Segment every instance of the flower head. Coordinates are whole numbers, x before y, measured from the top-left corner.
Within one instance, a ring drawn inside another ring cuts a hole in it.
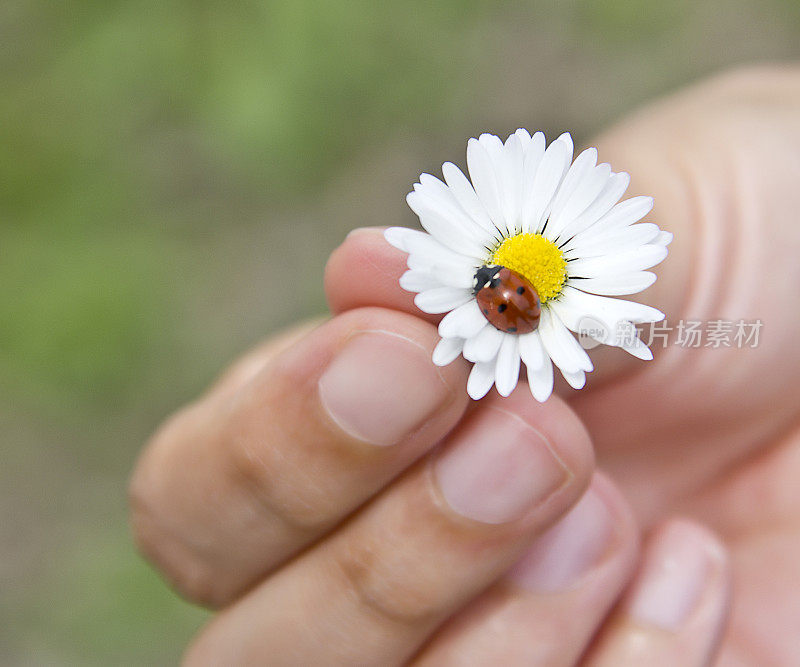
[[[629,174],[612,172],[608,163],[597,164],[597,150],[589,147],[572,162],[573,142],[567,132],[546,147],[544,135],[519,129],[504,141],[489,133],[468,141],[467,160],[471,182],[452,162],[442,165],[444,181],[424,173],[406,199],[427,233],[399,227],[386,229],[387,242],[408,253],[408,271],[399,279],[402,288],[416,293],[415,304],[425,313],[446,313],[439,325],[440,341],[433,354],[434,363],[445,366],[461,355],[474,364],[468,382],[468,393],[474,400],[483,397],[495,384],[500,395],[508,396],[517,385],[521,361],[525,363],[531,392],[539,402],[552,394],[554,364],[572,387],[580,389],[593,366],[585,349],[569,331],[596,342],[617,346],[642,359],[652,359],[652,353],[639,338],[634,323],[661,321],[663,313],[646,305],[609,297],[640,292],[655,282],[656,275],[646,270],[664,260],[673,235],[650,223],[636,223],[652,209],[653,198],[640,196],[619,202],[629,184]]]

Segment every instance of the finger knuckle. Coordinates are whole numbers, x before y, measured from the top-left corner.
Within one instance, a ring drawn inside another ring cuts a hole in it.
[[[244,489],[250,496],[260,511],[278,519],[292,529],[302,533],[315,533],[329,525],[335,504],[322,493],[313,493],[313,485],[297,484],[305,475],[303,471],[297,470],[297,465],[281,454],[278,439],[266,441],[242,434],[228,439],[230,468],[234,484]]]
[[[187,600],[206,607],[215,608],[227,602],[230,597],[230,592],[224,588],[224,581],[209,562],[195,549],[189,548],[167,531],[145,506],[135,503],[131,519],[132,528],[135,545],[144,558],[149,561],[175,591]]]
[[[416,627],[427,625],[446,614],[446,601],[434,578],[425,575],[425,568],[411,558],[406,559],[400,551],[387,549],[385,545],[374,543],[367,543],[357,547],[351,546],[343,550],[334,560],[336,568],[343,578],[346,589],[356,598],[356,602],[364,614],[388,623]]]
[[[218,608],[229,602],[231,597],[230,592],[220,587],[219,578],[210,569],[207,563],[197,560],[190,559],[182,563],[180,567],[163,572],[171,587],[179,593],[185,599],[198,605],[214,609]]]
[[[179,594],[191,601],[205,606],[216,607],[225,601],[226,593],[220,587],[222,582],[201,549],[182,533],[180,520],[176,517],[170,491],[173,485],[170,454],[175,443],[185,438],[195,417],[195,407],[189,406],[169,418],[146,446],[128,486],[128,498],[131,531],[135,545],[144,558],[150,562]]]
[[[143,555],[157,565],[162,544],[166,539],[164,532],[160,527],[161,521],[161,513],[157,502],[154,501],[156,483],[148,460],[140,462],[128,486],[128,502],[130,514],[130,523],[135,543]],[[147,459],[148,451],[143,458]]]
[[[164,514],[169,512],[169,505],[164,495],[164,489],[169,487],[169,476],[170,468],[167,456],[177,437],[176,433],[181,430],[187,419],[188,410],[184,410],[169,418],[154,435],[144,449],[136,465],[128,486],[128,501],[134,537],[144,545],[150,547],[152,542],[163,539],[161,530],[155,528],[164,522]]]

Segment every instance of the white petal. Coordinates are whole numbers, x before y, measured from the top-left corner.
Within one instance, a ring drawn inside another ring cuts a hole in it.
[[[614,296],[635,294],[644,290],[654,283],[657,277],[654,273],[647,271],[619,274],[585,279],[576,278],[570,280],[570,285],[583,291],[595,294]]]
[[[460,256],[453,258],[443,256],[436,258],[424,254],[412,253],[407,257],[406,264],[409,269],[417,271],[425,271],[435,276],[447,274],[449,272],[460,275],[466,271],[475,272],[477,263],[474,259],[465,258]]]
[[[573,159],[574,143],[571,136],[570,132],[564,132],[555,140],[562,143],[567,147],[568,155],[568,163],[571,163]]]
[[[401,240],[405,251],[412,255],[427,259],[432,263],[445,263],[450,262],[471,265],[475,260],[471,256],[467,256],[456,252],[441,243],[428,233],[412,230],[407,230],[411,234],[405,233],[401,234]],[[396,230],[405,228],[389,228]]]
[[[494,158],[502,154],[503,142],[498,136],[485,131],[477,139],[487,150],[492,158]]]
[[[481,257],[485,252],[484,242],[485,238],[482,233],[478,235],[463,222],[469,218],[464,214],[458,216],[438,205],[429,197],[424,194],[424,190],[421,188],[408,194],[406,198],[408,204],[419,217],[421,225],[438,241],[446,247],[458,253],[473,257]],[[470,219],[470,225],[477,227]]]
[[[523,154],[516,135],[511,135],[505,145],[496,135],[485,133],[478,138],[479,143],[486,149],[491,161],[496,180],[498,202],[501,216],[495,221],[500,230],[510,235],[515,233],[515,228],[519,217],[520,205],[517,201],[520,197],[522,185]]]
[[[467,302],[473,298],[471,290],[448,287],[440,287],[418,293],[414,298],[414,302],[419,309],[426,313],[433,314],[444,313],[453,309]]]
[[[604,256],[577,259],[568,263],[568,275],[587,278],[611,275],[624,272],[625,273],[647,269],[661,262],[666,258],[668,251],[666,247],[651,245],[644,245],[635,249]]]
[[[405,252],[410,252],[408,248],[407,242],[419,236],[428,236],[423,232],[403,227],[389,227],[384,232],[384,237],[389,244]]]
[[[496,376],[495,382],[498,393],[504,397],[510,396],[517,384],[519,375],[520,363],[520,358],[518,348],[518,336],[505,334],[497,356],[495,376]]]
[[[449,312],[440,322],[438,328],[439,335],[444,338],[449,337],[458,337],[466,339],[474,336],[488,323],[474,298],[469,301],[469,302]]]
[[[640,246],[651,242],[658,237],[660,230],[658,226],[652,223],[642,223],[598,232],[589,230],[573,237],[562,249],[567,259],[591,257],[632,250]]]
[[[629,173],[624,172],[611,174],[604,188],[592,204],[572,222],[568,223],[561,233],[560,238],[566,240],[583,231],[590,228],[609,211],[619,200],[627,189],[630,179]]]
[[[460,288],[472,289],[475,282],[475,275],[476,267],[471,265],[457,265],[450,263],[446,265],[440,264],[433,264],[429,271],[439,282],[442,285]]]
[[[637,337],[635,337],[632,342],[627,342],[619,346],[632,355],[643,360],[653,360],[653,352]]]
[[[571,331],[577,332],[581,330],[582,322],[587,318],[591,318],[600,322],[608,327],[608,331],[613,333],[620,322],[657,322],[664,319],[664,315],[661,311],[646,305],[626,300],[588,294],[566,285],[561,294],[556,300],[551,301],[547,304]]]
[[[547,236],[556,241],[560,241],[562,232],[588,209],[601,193],[608,182],[611,174],[610,165],[604,163],[594,168],[584,177],[570,197],[560,210],[556,218],[551,214],[547,227]]]
[[[551,143],[544,153],[536,171],[532,184],[526,187],[526,191],[523,200],[522,219],[523,231],[531,233],[538,231],[546,213],[549,209],[555,194],[560,184],[569,163],[570,155],[568,146],[566,142],[557,140]]]
[[[650,243],[657,245],[668,246],[672,241],[674,236],[671,232],[665,231],[661,231],[657,237]]]
[[[433,274],[428,271],[420,270],[409,270],[404,273],[398,281],[402,289],[412,292],[420,292],[442,286],[442,284]]]
[[[573,373],[565,372],[562,368],[561,372],[563,376],[570,386],[576,389],[581,389],[585,386],[586,378],[584,371],[580,371]]]
[[[596,225],[609,229],[613,227],[624,226],[632,224],[638,221],[653,209],[654,202],[653,198],[648,196],[637,196],[621,202],[615,206],[605,215],[597,221]]]
[[[465,341],[463,353],[466,359],[473,362],[487,362],[493,360],[496,356],[502,343],[504,335],[500,330],[496,329],[493,325],[486,323],[484,327],[474,336]]]
[[[545,360],[545,354],[539,334],[535,331],[519,336],[519,350],[522,361],[529,367],[538,368],[544,364]]]
[[[488,141],[481,142],[475,138],[468,141],[467,156],[468,170],[475,190],[493,223],[502,233],[507,232],[501,204],[499,187],[493,161],[485,145]]]
[[[558,317],[544,307],[538,330],[544,347],[554,364],[562,370],[572,373],[576,373],[581,370],[591,371],[593,366],[586,352]]]
[[[494,360],[488,362],[476,363],[473,367],[468,378],[467,391],[470,397],[475,400],[478,400],[487,394],[494,383],[495,365]]]
[[[470,182],[460,169],[454,163],[447,162],[442,165],[442,172],[448,187],[463,210],[486,232],[494,239],[498,231],[490,219],[485,207],[479,198]]]
[[[464,340],[460,338],[442,338],[436,346],[433,352],[432,359],[433,363],[437,366],[445,366],[453,362],[461,353],[463,348]]]
[[[534,178],[545,151],[546,142],[543,132],[536,132],[524,148],[523,173],[523,205],[528,191],[533,185]]]
[[[471,287],[472,283],[465,285],[465,275],[474,274],[476,268],[481,262],[475,259],[458,254],[446,248],[428,234],[421,233],[420,236],[410,237],[403,240],[410,253],[406,261],[408,268],[414,270],[425,271],[439,277],[440,281],[446,284],[453,283]]]
[[[544,402],[549,398],[553,390],[553,365],[549,357],[544,360],[544,364],[538,368],[527,367],[527,374],[530,390],[534,398],[539,402]]]
[[[531,136],[527,129],[523,128],[519,128],[514,133],[517,137],[519,141],[524,153],[527,151],[531,141]]]
[[[590,177],[596,164],[597,148],[590,148],[585,150],[580,154],[569,168],[554,197],[548,223],[548,232],[550,224],[560,217],[565,208],[567,208],[567,214],[573,217],[579,213],[590,204],[601,190],[607,176],[602,183],[597,184],[597,190],[591,198],[584,202],[580,210],[575,211],[575,204],[571,201],[576,194],[580,195],[580,190],[585,180],[592,180]],[[558,225],[558,232],[564,226],[565,222],[560,221]],[[549,238],[557,238],[557,233],[550,233]],[[565,221],[569,222],[572,218]]]
[[[493,234],[487,235],[487,227],[473,219],[472,215],[462,206],[454,191],[446,184],[432,175],[423,173],[420,177],[420,182],[414,186],[414,190],[424,197],[428,204],[439,210],[442,214],[456,222],[472,238],[483,244],[492,238]],[[484,211],[490,231],[494,231]],[[474,189],[467,183],[474,196]]]
[[[498,172],[500,176],[500,186],[505,220],[510,234],[517,234],[521,229],[521,216],[523,185],[524,155],[522,145],[516,134],[512,134],[504,144],[502,160],[502,167]]]

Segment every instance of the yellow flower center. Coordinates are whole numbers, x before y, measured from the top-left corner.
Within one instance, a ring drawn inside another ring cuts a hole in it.
[[[536,290],[542,304],[559,295],[566,280],[566,262],[561,251],[553,242],[538,234],[523,233],[505,239],[494,251],[491,260],[494,264],[503,266],[518,273],[530,282]]]

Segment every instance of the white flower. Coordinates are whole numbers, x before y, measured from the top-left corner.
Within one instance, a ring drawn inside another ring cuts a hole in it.
[[[572,163],[573,141],[567,132],[545,148],[544,134],[519,129],[504,142],[489,133],[468,141],[467,162],[472,184],[452,162],[442,165],[444,181],[425,173],[406,199],[428,233],[397,227],[386,229],[385,236],[390,244],[408,253],[408,271],[399,279],[403,289],[417,293],[414,303],[425,313],[447,313],[438,326],[441,339],[433,354],[433,362],[443,367],[462,355],[474,364],[468,380],[468,393],[474,400],[483,397],[495,384],[501,396],[508,396],[517,385],[521,361],[525,363],[531,392],[538,401],[545,401],[553,390],[553,363],[572,387],[580,389],[593,366],[585,350],[570,331],[597,342],[617,346],[642,359],[652,359],[652,353],[639,338],[634,323],[657,322],[665,316],[655,308],[610,296],[638,293],[652,284],[657,276],[646,270],[665,259],[672,234],[651,223],[636,224],[654,205],[651,197],[640,196],[619,202],[629,183],[628,173],[614,173],[608,164],[597,164],[597,149],[585,149]],[[504,266],[523,278],[540,298],[540,319],[527,334],[510,327],[503,329],[478,306],[476,272],[483,266]]]

